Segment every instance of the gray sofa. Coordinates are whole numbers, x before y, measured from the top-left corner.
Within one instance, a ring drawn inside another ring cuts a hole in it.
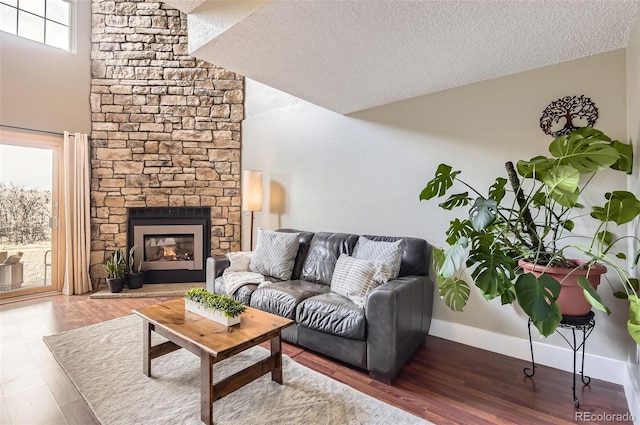
[[[414,238],[402,238],[365,235],[369,240],[391,242],[404,239],[401,265],[398,277],[373,289],[367,298],[365,307],[361,308],[348,298],[331,292],[330,284],[336,263],[341,254],[352,254],[359,235],[322,232],[317,233],[301,232],[291,280],[283,281],[267,277],[272,283],[265,285],[248,284],[236,291],[233,297],[247,305],[295,320],[296,324],[284,330],[282,337],[287,341],[337,359],[351,365],[367,370],[372,378],[390,384],[392,379],[417,348],[425,343],[431,321],[434,285],[429,277],[431,248],[425,240]],[[206,277],[206,288],[212,292],[225,294],[225,287],[221,277],[224,270],[230,264],[226,256],[207,258]],[[295,230],[285,229],[280,232],[300,232]]]

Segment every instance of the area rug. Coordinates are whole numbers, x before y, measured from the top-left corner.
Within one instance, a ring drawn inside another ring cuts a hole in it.
[[[102,425],[157,424],[200,424],[199,357],[182,349],[152,360],[152,377],[148,378],[142,372],[142,319],[132,315],[43,338],[45,342]],[[430,424],[424,420],[355,390],[350,387],[296,363],[287,356],[283,356],[284,385],[272,382],[268,374],[215,402],[212,408],[215,424],[304,424],[309,425],[382,424]],[[268,350],[257,346],[214,365],[214,380],[218,381],[269,355]],[[154,334],[154,344],[164,340]]]
[[[198,287],[205,287],[205,282],[197,282],[195,283],[176,283],[154,284],[145,284],[142,288],[136,289],[132,289],[124,288],[120,293],[113,293],[107,288],[98,291],[90,295],[91,299],[133,298],[179,297],[184,295],[187,290]]]

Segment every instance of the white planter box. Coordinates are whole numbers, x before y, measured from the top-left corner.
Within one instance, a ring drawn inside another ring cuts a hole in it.
[[[241,315],[234,317],[227,317],[222,313],[217,310],[210,309],[204,308],[197,303],[187,299],[185,299],[185,310],[202,316],[221,324],[225,326],[232,326],[240,323],[241,319]]]

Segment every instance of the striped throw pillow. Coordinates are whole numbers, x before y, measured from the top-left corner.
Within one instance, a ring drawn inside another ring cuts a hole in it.
[[[378,268],[375,264],[369,261],[357,259],[343,253],[338,259],[334,270],[331,282],[331,291],[344,296],[350,299],[361,307],[364,307],[366,303],[366,298],[369,293],[376,285],[373,278]]]

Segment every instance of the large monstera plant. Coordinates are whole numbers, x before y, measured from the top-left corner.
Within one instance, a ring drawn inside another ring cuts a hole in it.
[[[636,220],[640,215],[640,201],[629,191],[612,190],[606,193],[603,206],[592,206],[589,214],[579,200],[584,190],[602,170],[610,169],[631,174],[632,162],[632,146],[611,139],[599,130],[583,127],[553,140],[549,147],[550,157],[538,156],[526,161],[506,164],[506,177],[498,177],[486,191],[480,191],[459,177],[462,173],[445,164],[440,164],[433,179],[429,181],[419,196],[422,201],[447,196],[438,206],[446,210],[461,208],[469,209],[465,219],[453,219],[446,233],[447,249],[435,249],[433,262],[441,297],[452,310],[461,311],[468,301],[471,288],[462,275],[467,267],[473,282],[487,300],[500,297],[502,304],[518,303],[544,336],[552,334],[563,318],[556,303],[561,287],[559,282],[543,272],[538,277],[523,271],[519,260],[545,267],[584,268],[588,277],[590,269],[601,263],[614,271],[617,277],[607,280],[616,297],[627,300],[629,309],[628,331],[636,343],[640,344],[640,317],[639,282],[629,272],[627,267],[637,268],[640,258],[640,249],[629,259],[623,251],[626,244],[620,242],[630,239],[640,242],[637,235],[614,236],[610,228]],[[578,282],[591,306],[611,314],[609,309],[585,277],[579,277]],[[585,236],[589,229],[574,229],[576,218],[588,215],[593,220],[592,233]],[[454,187],[463,187],[462,192],[450,194]],[[578,264],[570,255],[580,257]]]

